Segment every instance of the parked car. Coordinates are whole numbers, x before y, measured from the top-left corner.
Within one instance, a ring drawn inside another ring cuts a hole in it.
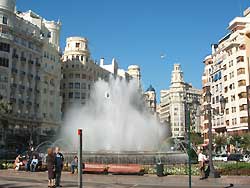
[[[250,155],[246,154],[243,156],[243,161],[246,162],[250,162]]]
[[[227,159],[229,161],[243,161],[243,155],[239,153],[233,153],[229,155]]]
[[[214,156],[213,159],[215,161],[225,161],[226,162],[228,157],[227,154],[218,154]]]

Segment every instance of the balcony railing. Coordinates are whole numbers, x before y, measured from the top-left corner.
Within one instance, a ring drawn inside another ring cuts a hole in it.
[[[15,59],[18,59],[19,55],[18,57],[18,54],[14,54],[11,56]]]
[[[34,61],[32,60],[28,60],[28,63],[31,65],[35,64],[34,63]]]
[[[26,58],[25,57],[21,57],[21,62],[26,62]]]
[[[17,73],[18,71],[16,68],[12,68],[11,71],[13,73]]]

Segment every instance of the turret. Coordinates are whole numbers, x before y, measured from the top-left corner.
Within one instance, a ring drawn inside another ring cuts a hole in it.
[[[3,9],[13,13],[15,12],[16,0],[1,0],[0,3],[0,9]]]

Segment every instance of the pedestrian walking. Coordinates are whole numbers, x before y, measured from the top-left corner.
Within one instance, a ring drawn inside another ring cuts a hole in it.
[[[62,152],[61,154],[60,149],[61,148],[57,147],[55,149],[55,175],[56,181],[55,183],[56,187],[62,187],[61,182],[61,174],[63,167],[64,158]]]
[[[197,150],[198,158],[199,165],[200,175],[200,180],[206,179],[205,178],[205,161],[207,160],[205,155],[203,154],[201,149],[199,149]]]
[[[47,154],[48,154],[46,159],[48,172],[48,187],[55,187],[55,155],[52,148],[48,148]]]

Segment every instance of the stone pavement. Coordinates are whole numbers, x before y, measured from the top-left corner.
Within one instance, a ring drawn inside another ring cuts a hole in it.
[[[83,188],[130,188],[134,187],[139,188],[147,188],[154,187],[158,188],[171,187],[188,187],[188,176],[172,176],[158,177],[154,175],[146,175],[142,176],[132,175],[104,175],[84,174],[83,177],[84,184]],[[26,188],[24,187],[34,188],[47,187],[47,172],[25,172],[10,170],[0,170],[0,188]],[[201,187],[202,188],[216,187],[221,188],[229,186],[230,182],[234,184],[234,188],[250,188],[250,176],[224,176],[220,178],[216,179],[211,179],[199,180],[199,177],[195,176],[192,179],[192,187],[197,188]],[[77,186],[77,175],[72,175],[67,172],[63,172],[62,177],[62,183],[63,187],[72,188]]]

